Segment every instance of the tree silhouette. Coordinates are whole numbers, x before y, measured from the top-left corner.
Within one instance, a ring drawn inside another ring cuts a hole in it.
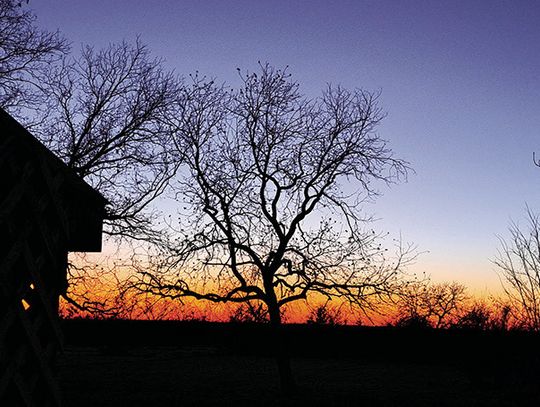
[[[540,217],[527,208],[527,227],[521,227],[516,223],[512,223],[509,229],[510,236],[508,241],[501,237],[500,242],[501,246],[498,256],[494,261],[500,273],[502,284],[512,309],[516,310],[522,321],[516,321],[525,328],[536,330],[540,329]]]
[[[248,301],[238,305],[236,309],[232,313],[229,320],[230,322],[241,323],[268,323],[268,310],[265,308],[263,303],[254,301]]]
[[[160,198],[178,167],[179,160],[172,148],[172,132],[167,122],[168,117],[175,114],[177,96],[181,91],[183,80],[165,69],[161,60],[152,58],[146,46],[138,38],[133,44],[125,42],[110,45],[100,51],[88,46],[83,48],[79,57],[65,56],[60,62],[40,71],[41,90],[46,94],[47,110],[34,131],[41,141],[59,157],[76,173],[103,195],[108,201],[104,223],[104,232],[109,238],[109,252],[114,244],[127,246],[139,241],[150,241],[159,239],[160,234],[154,202]],[[70,282],[66,299],[85,311],[109,316],[120,311],[109,301],[124,289],[116,271],[120,268],[108,259],[101,259],[100,263],[72,256],[69,271]],[[98,296],[97,291],[110,290],[108,301],[105,294]]]
[[[47,115],[36,132],[43,142],[72,169],[103,195],[108,201],[105,229],[107,235],[135,239],[150,239],[154,234],[154,215],[150,206],[163,192],[176,169],[178,161],[170,152],[171,132],[166,123],[168,117],[175,114],[176,98],[182,87],[182,79],[163,69],[161,60],[152,58],[146,46],[138,39],[134,44],[123,42],[98,51],[88,46],[84,47],[79,58],[65,57],[61,62],[42,72],[42,87],[48,96]]]
[[[326,303],[318,305],[311,309],[309,313],[308,317],[306,321],[307,324],[324,325],[339,325],[344,323],[343,313],[341,308],[339,307],[332,306],[328,300]]]
[[[0,107],[16,114],[25,108],[36,108],[38,103],[43,103],[43,95],[38,90],[39,84],[35,82],[37,77],[47,65],[59,59],[69,48],[67,42],[56,32],[49,32],[35,28],[35,15],[25,8],[20,1],[12,0],[0,0]]]
[[[480,330],[505,331],[510,329],[521,328],[517,322],[513,313],[513,309],[506,300],[492,297],[488,299],[483,299],[473,298],[461,311],[455,319],[451,322],[450,327],[460,329],[482,331]]]
[[[388,261],[376,233],[365,229],[365,219],[360,211],[362,203],[376,196],[379,183],[391,183],[406,175],[407,163],[394,157],[386,142],[377,135],[376,128],[383,116],[374,93],[328,86],[320,98],[308,99],[299,92],[299,86],[286,71],[263,64],[259,73],[239,74],[243,84],[237,90],[230,89],[195,75],[192,83],[181,96],[182,111],[174,122],[176,129],[175,146],[186,157],[181,177],[175,185],[176,197],[180,208],[175,238],[168,241],[148,263],[140,259],[138,289],[177,299],[188,297],[215,302],[236,302],[261,301],[266,305],[275,336],[274,343],[282,387],[286,391],[293,387],[289,361],[281,332],[282,319],[280,310],[286,305],[314,294],[345,300],[362,309],[372,304],[371,300],[394,291],[398,272],[406,261],[410,248],[401,247],[396,261]]]
[[[67,56],[69,46],[59,33],[40,30],[35,27],[35,15],[17,0],[0,0],[0,106],[23,119],[35,135],[73,170],[103,195],[108,201],[104,232],[118,241],[149,240],[157,239],[159,235],[153,203],[160,197],[177,168],[179,160],[171,155],[171,132],[166,125],[166,118],[174,114],[176,98],[182,86],[182,79],[164,69],[162,61],[151,57],[147,48],[139,39],[133,44],[122,42],[97,51],[88,46],[83,48],[79,57]],[[72,262],[69,270],[71,299],[77,298],[87,311],[101,312],[105,310],[104,302],[92,300],[94,287],[103,277],[114,278],[114,270],[104,270],[92,263],[78,259],[76,268]]]
[[[397,300],[398,316],[396,325],[400,326],[446,328],[455,323],[460,317],[466,308],[468,297],[465,286],[456,282],[433,283],[428,280],[426,281],[420,281],[408,282],[403,285],[399,291]]]

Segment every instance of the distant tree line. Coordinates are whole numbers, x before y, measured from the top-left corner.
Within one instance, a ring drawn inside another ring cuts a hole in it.
[[[531,330],[519,309],[506,298],[476,298],[468,293],[465,287],[456,282],[448,283],[433,283],[429,280],[421,282],[417,281],[409,284],[397,293],[391,303],[385,304],[384,310],[380,309],[370,314],[355,312],[346,303],[328,300],[311,304],[296,310],[294,316],[285,308],[282,313],[282,318],[288,322],[330,326],[349,325],[384,325],[407,329],[460,329],[486,331]],[[210,308],[197,303],[181,304],[176,301],[149,294],[126,289],[116,291],[113,296],[110,291],[101,293],[103,301],[108,301],[107,311],[97,313],[84,310],[66,303],[60,310],[64,318],[169,320],[187,321],[217,321],[237,323],[260,324],[269,324],[268,312],[264,304],[254,301],[224,306]]]

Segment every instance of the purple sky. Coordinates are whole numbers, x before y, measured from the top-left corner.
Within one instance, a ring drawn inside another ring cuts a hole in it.
[[[92,44],[98,47],[124,39],[133,40],[139,33],[155,55],[166,59],[168,66],[185,75],[196,70],[232,84],[237,83],[236,68],[255,69],[258,60],[280,67],[287,65],[307,95],[317,96],[327,82],[382,91],[381,103],[389,115],[380,128],[380,135],[389,141],[398,156],[410,161],[417,174],[410,175],[409,182],[384,191],[384,196],[366,209],[381,218],[374,227],[416,243],[421,251],[430,251],[421,256],[412,270],[429,274],[436,280],[459,280],[481,293],[498,288],[498,278],[490,261],[496,254],[498,243],[496,234],[504,235],[510,220],[522,220],[527,202],[533,210],[540,211],[540,169],[532,164],[532,151],[540,152],[540,2],[512,1],[229,1],[115,1],[33,0],[29,3],[38,16],[38,24],[49,29],[60,29],[77,50],[81,44]]]

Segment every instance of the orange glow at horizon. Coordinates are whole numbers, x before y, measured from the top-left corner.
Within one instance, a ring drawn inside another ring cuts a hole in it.
[[[59,313],[62,318],[110,318],[144,320],[197,320],[213,322],[227,322],[235,319],[239,312],[240,308],[245,307],[246,303],[218,303],[190,298],[184,298],[180,301],[147,294],[134,294],[119,296],[114,293],[114,289],[102,287],[95,291],[90,298],[92,302],[104,304],[111,311],[93,313],[79,309],[62,298],[60,300]],[[330,302],[313,300],[309,302],[301,301],[288,304],[282,308],[283,323],[305,323],[318,307],[326,304],[327,309],[341,324],[383,325],[388,323],[387,316],[375,314],[367,316],[361,314],[357,311],[353,313],[347,304],[335,300]]]
[[[104,275],[88,278],[86,287],[71,286],[76,298],[81,295],[91,302],[104,304],[104,309],[111,312],[95,313],[81,310],[61,298],[59,312],[63,318],[76,318],[80,317],[95,318],[110,318],[144,320],[200,320],[216,322],[227,322],[234,319],[243,303],[218,303],[190,298],[182,298],[182,301],[164,298],[148,294],[120,293],[116,285],[123,277],[129,276],[129,268],[104,261],[109,254],[95,254],[69,260],[75,263],[84,264],[90,260],[95,265],[103,264],[105,271]],[[363,313],[358,310],[351,310],[348,304],[336,299],[327,303],[326,299],[311,296],[309,301],[297,301],[283,307],[283,322],[288,323],[306,323],[317,307],[326,304],[330,312],[340,324],[385,325],[395,322],[397,313],[395,306],[384,305],[379,307],[382,312],[373,312]],[[485,290],[468,290],[473,300],[486,301],[492,296]],[[114,264],[114,272],[108,273],[107,268]],[[212,288],[207,283],[206,288]]]
[[[104,319],[109,318],[139,320],[168,320],[191,321],[226,322],[234,321],[236,316],[240,315],[240,307],[246,307],[244,303],[217,303],[189,298],[180,301],[148,295],[132,295],[124,296],[120,302],[117,298],[94,297],[94,301],[108,304],[112,308],[116,308],[116,313],[93,313],[79,310],[61,298],[59,312],[62,318],[77,318]],[[322,301],[299,301],[282,307],[283,323],[301,324],[307,323],[309,319],[314,317],[316,309],[321,306],[325,306],[334,323],[347,325],[383,326],[395,323],[398,317],[398,311],[395,305],[382,304],[379,308],[379,312],[362,313],[358,310],[352,311],[347,303],[336,300],[330,302]]]

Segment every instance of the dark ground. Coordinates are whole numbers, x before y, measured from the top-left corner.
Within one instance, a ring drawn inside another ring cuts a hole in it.
[[[263,350],[269,339],[267,326],[236,325],[204,323],[101,321],[65,321],[66,342],[65,351],[59,361],[58,372],[66,406],[302,406],[540,406],[539,337],[534,334],[416,330],[386,328],[287,326],[288,339],[292,355],[292,367],[299,386],[297,394],[287,397],[280,395],[275,364],[270,353]]]

